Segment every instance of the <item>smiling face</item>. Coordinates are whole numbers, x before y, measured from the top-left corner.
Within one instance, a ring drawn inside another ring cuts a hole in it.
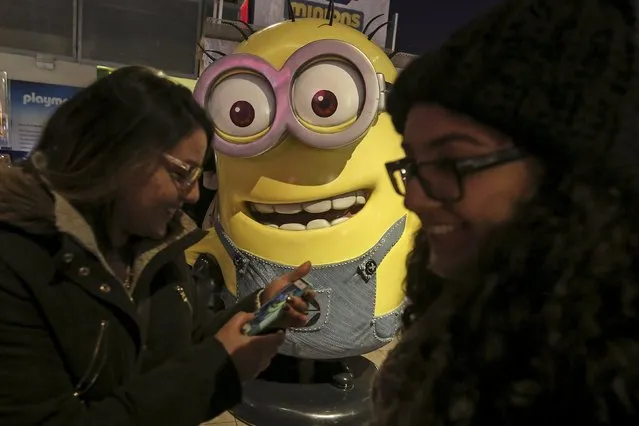
[[[199,100],[206,104],[216,124],[215,148],[217,157],[218,209],[222,226],[237,246],[263,258],[287,265],[295,265],[310,259],[316,264],[332,264],[355,258],[373,247],[390,227],[407,213],[399,196],[393,190],[385,170],[385,162],[402,157],[399,139],[387,115],[379,110],[383,102],[383,81],[392,82],[397,72],[384,52],[357,30],[340,25],[329,26],[323,19],[300,19],[295,22],[281,23],[251,36],[235,53],[214,64],[215,77],[206,83],[206,71],[197,85],[206,86],[206,95]],[[345,49],[341,57],[334,56],[339,49]],[[412,221],[407,230],[409,236],[412,231]]]
[[[199,197],[199,189],[197,183],[200,168],[204,160],[207,147],[207,137],[203,129],[198,129],[191,134],[184,138],[169,151],[161,155],[153,165],[149,173],[135,173],[129,180],[128,185],[124,186],[115,202],[114,211],[114,226],[127,235],[157,239],[163,238],[167,231],[167,226],[184,203],[191,204],[196,203]]]
[[[430,265],[433,271],[442,277],[453,278],[462,274],[467,268],[471,268],[483,242],[494,227],[511,219],[517,203],[532,196],[535,188],[535,167],[531,159],[519,159],[464,176],[461,181],[462,198],[454,202],[443,202],[428,196],[417,178],[407,180],[405,201],[406,207],[418,215],[427,234],[430,256]],[[479,124],[466,117],[456,114],[436,105],[418,104],[411,109],[405,123],[404,146],[408,159],[415,163],[423,163],[441,160],[457,160],[489,155],[498,152],[505,152],[513,147],[511,140],[495,130]],[[431,182],[433,192],[440,190],[435,182]]]

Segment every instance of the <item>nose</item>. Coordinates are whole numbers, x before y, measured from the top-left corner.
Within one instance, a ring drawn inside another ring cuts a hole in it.
[[[185,191],[182,198],[183,198],[184,203],[189,204],[196,204],[200,197],[199,183],[197,182],[189,188],[185,190]]]
[[[408,180],[406,183],[406,192],[404,200],[404,204],[407,209],[419,215],[433,209],[441,206],[441,202],[433,199],[428,196],[417,179],[413,178]]]

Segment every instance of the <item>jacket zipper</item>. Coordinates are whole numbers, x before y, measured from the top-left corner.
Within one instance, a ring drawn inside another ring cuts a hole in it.
[[[98,366],[97,365],[101,347],[102,347],[109,324],[108,320],[102,320],[100,323],[100,327],[93,353],[92,358],[84,375],[75,387],[74,397],[79,397],[88,391],[94,384],[97,380],[106,361],[106,353],[102,358]]]
[[[183,287],[179,285],[176,285],[175,288],[178,293],[182,299],[184,303],[186,303],[192,315],[193,311],[193,308],[189,300]]]

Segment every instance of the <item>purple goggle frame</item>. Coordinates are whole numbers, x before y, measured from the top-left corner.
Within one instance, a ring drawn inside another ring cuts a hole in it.
[[[260,155],[276,146],[288,132],[304,143],[320,149],[333,149],[345,146],[359,140],[375,122],[380,112],[385,111],[386,83],[383,74],[377,73],[373,65],[366,55],[353,45],[337,40],[321,40],[310,43],[294,52],[279,70],[258,56],[242,53],[229,55],[217,60],[201,74],[194,91],[194,98],[206,109],[211,94],[217,83],[232,71],[236,73],[242,70],[260,75],[272,86],[276,108],[272,122],[267,132],[255,141],[244,143],[237,143],[225,140],[216,131],[213,142],[213,147],[215,151],[234,157],[251,157]],[[359,71],[364,85],[365,97],[361,111],[355,121],[345,129],[336,133],[319,133],[302,124],[293,110],[291,100],[292,87],[295,77],[309,65],[316,63],[323,58],[330,59],[339,58],[351,64]]]

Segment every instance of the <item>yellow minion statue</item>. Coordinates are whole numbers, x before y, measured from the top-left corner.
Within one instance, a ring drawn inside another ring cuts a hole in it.
[[[188,252],[190,262],[205,254],[215,259],[223,277],[222,299],[227,306],[309,259],[314,267],[305,279],[315,288],[320,312],[311,312],[308,327],[289,330],[280,357],[264,376],[245,389],[243,406],[233,412],[241,419],[252,424],[279,425],[365,424],[368,419],[369,387],[374,371],[361,356],[391,343],[399,328],[404,301],[403,286],[406,259],[419,221],[403,207],[403,199],[394,191],[384,163],[403,157],[400,140],[384,110],[386,97],[397,73],[389,57],[365,33],[333,21],[332,1],[327,19],[292,18],[250,35],[234,52],[215,61],[201,75],[193,95],[208,110],[215,124],[214,150],[216,157],[217,192],[204,223],[209,235]]]

